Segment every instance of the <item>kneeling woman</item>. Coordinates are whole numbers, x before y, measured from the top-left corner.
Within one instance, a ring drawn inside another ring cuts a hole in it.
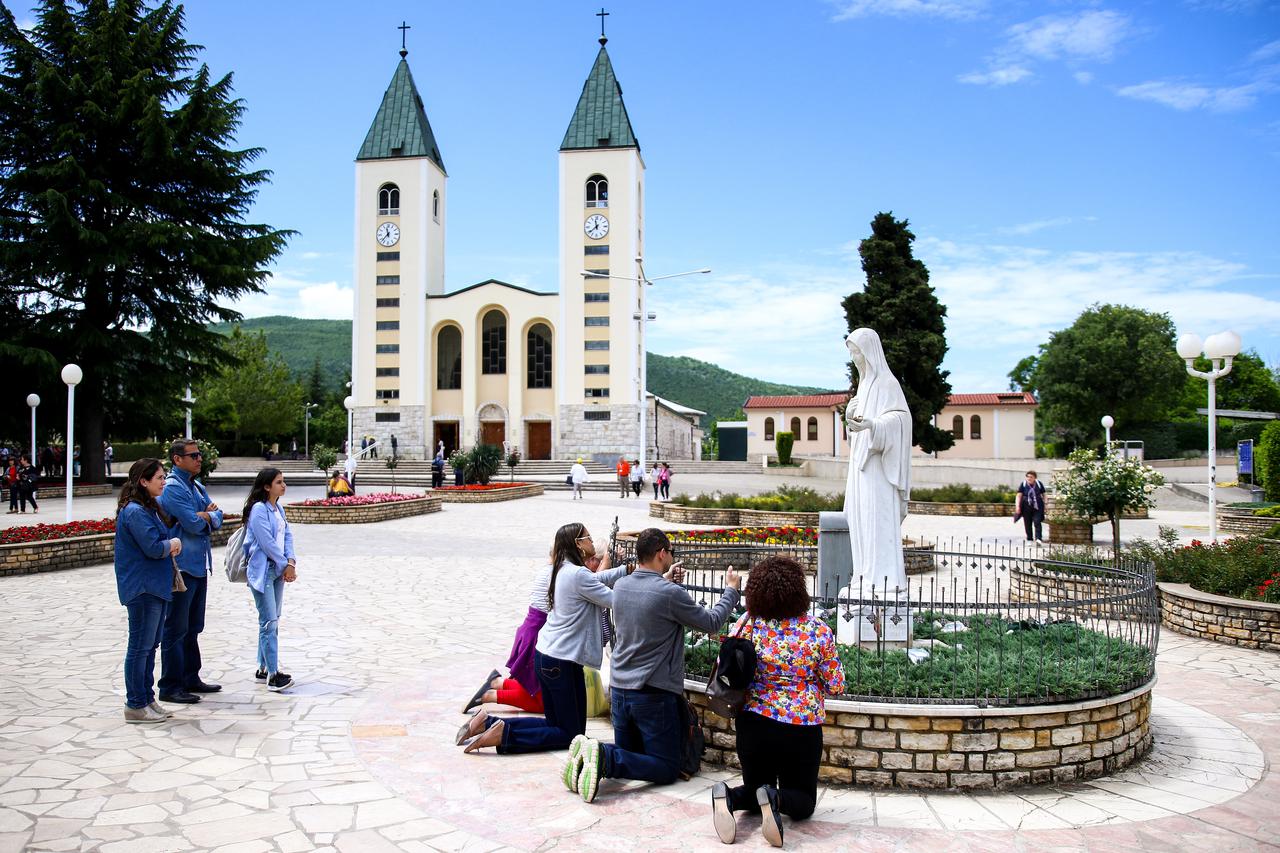
[[[296,581],[296,558],[291,530],[278,501],[287,491],[282,472],[274,467],[266,467],[259,472],[242,511],[247,529],[245,544],[247,552],[247,582],[252,592],[259,616],[258,667],[255,678],[266,681],[269,691],[278,692],[294,684],[291,676],[278,670],[278,624],[282,610],[284,583]]]
[[[493,718],[481,709],[459,733],[458,743],[466,743],[466,753],[494,745],[500,755],[567,749],[575,736],[585,734],[587,714],[584,666],[599,668],[603,658],[602,610],[612,606],[612,585],[627,572],[625,568],[609,569],[610,555],[605,554],[596,573],[586,566],[595,553],[594,543],[584,525],[572,522],[559,528],[553,544],[547,594],[551,610],[538,636],[534,654],[534,663],[546,717]]]

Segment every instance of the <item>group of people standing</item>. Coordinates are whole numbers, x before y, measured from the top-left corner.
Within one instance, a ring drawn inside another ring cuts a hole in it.
[[[204,628],[209,574],[213,571],[211,535],[224,525],[224,514],[200,481],[202,453],[194,440],[177,439],[168,450],[172,468],[167,474],[160,459],[144,458],[132,463],[118,500],[114,563],[119,599],[128,612],[128,638],[124,667],[126,695],[124,718],[129,723],[160,723],[172,716],[160,703],[196,704],[206,695],[222,691],[222,685],[203,680],[199,638]],[[277,628],[285,583],[296,579],[296,563],[291,532],[278,503],[286,488],[281,471],[268,467],[258,473],[242,512],[247,580],[259,613],[258,669],[254,676],[274,692],[289,687],[293,679],[278,670]],[[156,651],[161,651],[161,674],[158,684],[153,683]]]
[[[518,630],[507,663],[510,679],[492,671],[463,710],[480,707],[460,728],[454,740],[467,754],[489,746],[506,755],[567,749],[567,757],[557,774],[567,789],[589,803],[596,799],[603,779],[632,779],[667,785],[680,777],[688,750],[687,738],[696,722],[683,695],[685,630],[718,634],[739,602],[743,579],[731,566],[725,573],[725,588],[714,606],[701,607],[683,587],[683,572],[667,534],[653,527],[637,534],[634,564],[614,568],[612,553],[600,552],[583,523],[571,523],[557,530],[547,564],[534,574],[528,614]],[[745,705],[736,718],[737,750],[744,777],[740,786],[717,783],[712,791],[712,826],[724,844],[736,840],[735,810],[762,814],[762,836],[775,847],[783,844],[782,814],[798,821],[812,815],[816,801],[825,697],[843,691],[843,675],[830,626],[812,616],[805,569],[789,558],[771,556],[752,567],[745,586],[746,609],[734,632],[752,641],[758,661]],[[612,645],[609,700],[614,742],[605,743],[586,735],[588,669],[599,669],[606,645]],[[494,702],[543,714],[501,718],[482,706]]]
[[[0,472],[4,488],[8,490],[9,505],[8,514],[25,513],[29,502],[33,513],[38,513],[37,492],[38,488],[39,472],[26,455],[11,454],[1,463]]]
[[[656,462],[647,476],[639,460],[629,460],[624,456],[618,459],[615,469],[620,491],[620,497],[625,498],[631,496],[639,498],[646,480],[652,485],[654,492],[654,500],[668,499],[672,472],[669,464],[665,462]]]

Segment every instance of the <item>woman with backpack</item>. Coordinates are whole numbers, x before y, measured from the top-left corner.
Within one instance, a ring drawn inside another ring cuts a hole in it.
[[[258,473],[241,514],[245,525],[246,581],[250,587],[259,616],[258,665],[255,678],[266,681],[269,692],[278,692],[293,685],[291,675],[278,671],[278,624],[282,608],[284,584],[296,581],[296,558],[291,530],[279,502],[286,490],[282,471],[273,467],[266,467]]]

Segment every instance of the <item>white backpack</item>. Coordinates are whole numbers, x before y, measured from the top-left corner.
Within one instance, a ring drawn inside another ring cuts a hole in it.
[[[247,583],[247,562],[245,554],[245,543],[247,524],[244,524],[232,534],[228,542],[224,562],[224,568],[228,581],[235,583]]]

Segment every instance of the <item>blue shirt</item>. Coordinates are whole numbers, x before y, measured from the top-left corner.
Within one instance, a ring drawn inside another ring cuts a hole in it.
[[[140,594],[150,594],[167,601],[172,599],[173,574],[169,540],[178,534],[176,528],[167,527],[154,510],[147,509],[137,502],[130,502],[117,514],[114,544],[114,565],[120,602],[126,605]]]
[[[254,504],[250,511],[245,539],[247,554],[247,583],[258,592],[265,592],[267,584],[280,577],[289,560],[296,559],[291,531],[282,509],[264,500]],[[280,547],[278,536],[283,525],[283,548]]]
[[[205,576],[212,568],[210,537],[212,530],[220,528],[223,522],[223,512],[219,510],[210,513],[211,522],[207,523],[195,513],[205,511],[210,502],[207,492],[189,473],[175,466],[166,478],[164,489],[158,501],[162,508],[178,526],[183,548],[177,559],[178,566],[183,572],[196,577]]]

